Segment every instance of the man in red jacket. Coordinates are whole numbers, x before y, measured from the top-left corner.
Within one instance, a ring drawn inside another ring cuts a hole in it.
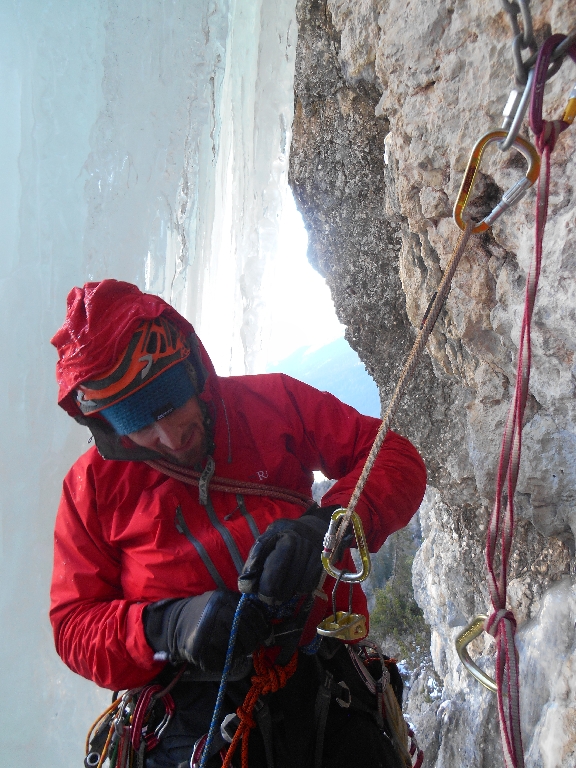
[[[77,460],[65,479],[55,530],[55,553],[50,612],[57,652],[72,670],[106,688],[117,690],[142,686],[155,679],[168,680],[186,662],[186,671],[173,690],[177,710],[158,747],[151,751],[145,764],[151,768],[187,765],[195,742],[208,728],[239,596],[238,581],[260,599],[249,601],[239,622],[229,706],[237,706],[249,685],[250,655],[262,645],[277,646],[278,627],[273,620],[276,607],[313,591],[321,575],[320,553],[331,510],[348,503],[380,423],[333,398],[282,374],[219,378],[191,325],[159,297],[141,293],[135,285],[107,279],[70,291],[65,323],[51,341],[58,350],[59,405],[92,432],[96,444]],[[407,440],[392,432],[386,438],[357,507],[371,552],[379,549],[388,535],[407,524],[421,502],[427,475],[418,453]],[[311,657],[300,656],[296,702],[277,693],[285,742],[276,746],[276,766],[304,766],[311,749],[303,736],[312,721],[317,686],[311,686]],[[337,481],[317,508],[310,500],[314,469]],[[354,587],[354,611],[367,613],[363,591]],[[348,588],[341,584],[337,592],[337,608],[348,609]],[[256,746],[251,765],[259,765]]]

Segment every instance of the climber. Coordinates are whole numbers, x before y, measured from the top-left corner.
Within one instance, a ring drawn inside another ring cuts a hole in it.
[[[240,619],[226,706],[233,713],[249,687],[252,653],[262,645],[282,648],[282,625],[273,611],[293,598],[313,592],[321,576],[320,552],[331,511],[348,501],[380,423],[363,415],[330,396],[282,374],[218,377],[191,325],[163,300],[125,282],[107,280],[70,291],[65,322],[51,341],[58,351],[57,375],[60,407],[91,431],[96,444],[77,460],[66,477],[55,527],[55,553],[50,612],[57,652],[73,671],[113,691],[134,688],[156,681],[168,684],[178,670],[181,676],[171,691],[177,708],[158,745],[146,757],[147,768],[187,767],[196,740],[208,731],[239,593],[238,574],[258,598],[250,600]],[[406,439],[390,431],[357,507],[371,551],[377,551],[388,535],[408,523],[423,498],[427,474],[419,454]],[[297,671],[284,688],[269,697],[276,768],[309,765],[318,682],[316,657],[300,652]],[[338,707],[340,719],[330,716],[326,734],[338,732],[338,740],[326,738],[329,764],[336,767],[355,756],[365,766],[388,765],[370,749],[372,722],[361,725],[362,715]],[[318,506],[309,501],[314,469],[337,481]],[[250,767],[267,766],[267,742],[257,731],[250,738]],[[366,613],[366,600],[358,585],[353,596],[354,611]],[[342,583],[336,592],[339,610],[348,608],[348,587]]]

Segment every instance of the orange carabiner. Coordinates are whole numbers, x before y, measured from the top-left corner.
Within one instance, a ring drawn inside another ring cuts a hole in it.
[[[528,164],[528,169],[525,176],[504,193],[501,200],[491,213],[472,229],[472,234],[482,232],[489,228],[502,213],[519,201],[538,178],[540,169],[540,158],[537,151],[529,141],[517,136],[511,145],[527,158]],[[495,130],[484,135],[477,143],[472,152],[458,196],[454,209],[454,219],[460,230],[465,230],[466,224],[463,217],[465,209],[468,203],[485,148],[491,143],[501,141],[506,138],[509,133],[505,130]]]

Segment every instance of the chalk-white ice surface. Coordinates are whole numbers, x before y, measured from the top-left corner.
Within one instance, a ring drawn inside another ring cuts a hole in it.
[[[48,342],[64,318],[66,292],[74,285],[113,276],[162,294],[197,324],[209,347],[226,339],[215,359],[220,372],[243,372],[257,367],[262,345],[258,334],[259,282],[267,255],[273,247],[283,191],[293,103],[292,84],[295,43],[294,0],[139,0],[76,2],[72,0],[8,0],[0,4],[0,269],[2,337],[0,376],[2,399],[0,638],[1,646],[0,767],[75,768],[82,764],[84,731],[109,697],[67,670],[56,656],[47,617],[54,515],[64,474],[87,444],[86,432],[56,407],[55,352]]]

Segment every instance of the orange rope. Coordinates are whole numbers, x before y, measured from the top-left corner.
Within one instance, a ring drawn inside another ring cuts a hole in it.
[[[249,731],[257,726],[252,714],[257,701],[260,696],[275,692],[286,685],[287,681],[295,673],[297,666],[298,654],[297,650],[286,666],[274,665],[270,667],[265,658],[264,650],[260,649],[253,655],[253,662],[256,674],[251,677],[252,685],[246,696],[244,702],[236,711],[240,721],[221,768],[229,768],[238,743],[242,738],[241,762],[242,768],[248,768],[248,751]]]

